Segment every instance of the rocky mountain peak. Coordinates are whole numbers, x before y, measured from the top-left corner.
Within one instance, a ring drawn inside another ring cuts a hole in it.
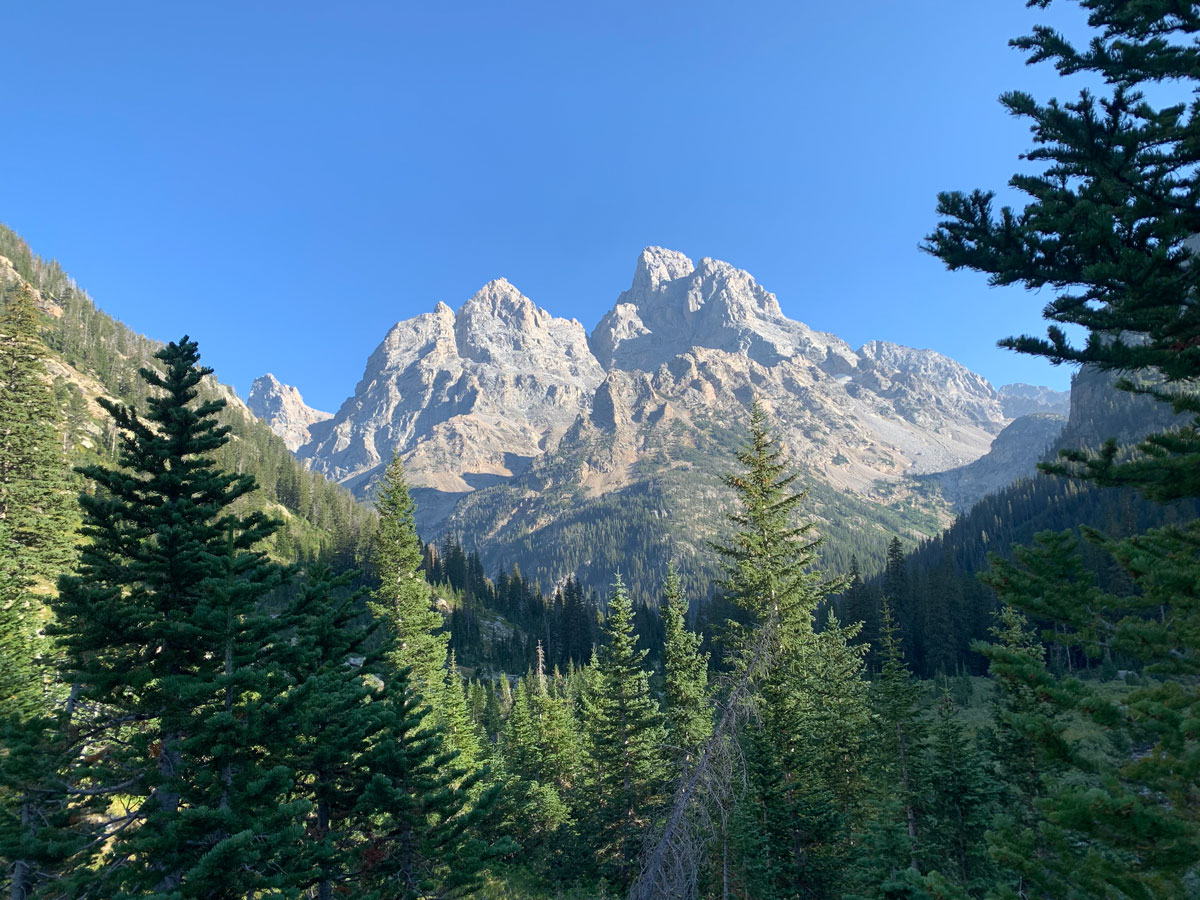
[[[455,312],[442,302],[433,311],[396,324],[369,358],[362,379],[325,432],[300,451],[313,468],[339,480],[357,485],[367,483],[396,450],[404,456],[413,488],[451,497],[512,475],[548,447],[590,407],[591,396],[605,374],[588,347],[586,332],[578,321],[555,317],[528,298],[505,278],[487,282]]]
[[[671,281],[691,274],[696,266],[684,253],[660,247],[652,246],[644,248],[639,256],[636,266],[630,293],[635,295],[646,296],[654,293],[662,283]]]
[[[281,382],[270,372],[254,380],[246,405],[254,415],[266,422],[271,429],[283,439],[289,450],[294,452],[312,439],[312,426],[332,418],[332,414],[311,408],[304,403],[301,394],[296,388]]]
[[[682,254],[660,248],[646,248],[639,257],[631,287],[619,296],[616,306],[600,320],[589,340],[592,351],[605,368],[650,371],[697,346],[745,354],[766,366],[798,354],[823,363],[831,346],[836,345],[834,353],[852,363],[849,347],[832,335],[824,335],[785,317],[776,296],[758,284],[751,274],[723,261],[705,257],[696,266]]]

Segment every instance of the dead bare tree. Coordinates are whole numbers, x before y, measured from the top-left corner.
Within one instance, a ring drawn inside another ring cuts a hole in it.
[[[737,736],[740,729],[754,714],[754,689],[756,680],[766,671],[777,654],[778,640],[778,622],[772,616],[758,628],[749,656],[738,671],[721,707],[721,715],[708,742],[694,764],[682,774],[667,816],[648,842],[640,870],[629,891],[628,900],[693,900],[697,895],[699,875],[709,843],[719,834],[724,834],[729,814],[745,783],[745,768]]]

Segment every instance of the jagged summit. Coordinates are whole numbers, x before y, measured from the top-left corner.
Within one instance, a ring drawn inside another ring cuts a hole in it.
[[[281,382],[271,373],[267,373],[254,381],[246,404],[253,414],[264,421],[283,439],[289,450],[294,452],[312,439],[312,426],[332,418],[332,414],[311,408],[305,404],[299,391],[295,388]]]
[[[534,303],[505,278],[489,281],[455,312],[443,302],[430,312],[397,323],[368,359],[362,379],[321,437],[299,451],[315,468],[335,479],[354,483],[370,475],[396,451],[405,453],[411,485],[453,495],[508,477],[546,449],[590,406],[591,396],[605,374],[588,348],[586,332],[577,321],[556,317]]]
[[[785,317],[776,296],[759,285],[750,273],[707,256],[696,265],[682,253],[650,246],[639,255],[631,287],[620,295],[614,308],[601,319],[588,340],[594,354],[605,368],[650,371],[696,346],[746,354],[760,363],[772,365],[781,359],[802,354],[821,362],[832,349],[833,356],[850,357],[850,348],[834,336],[822,334]]]
[[[430,538],[450,524],[464,534],[485,527],[470,517],[489,504],[464,501],[468,493],[520,486],[528,528],[543,519],[538,497],[603,496],[647,480],[661,485],[688,476],[699,454],[721,444],[738,426],[756,396],[770,409],[793,459],[832,487],[868,498],[895,497],[913,476],[962,466],[984,454],[1009,419],[989,382],[942,354],[874,340],[854,351],[845,341],[786,317],[776,296],[745,271],[709,256],[694,262],[682,252],[647,246],[638,256],[631,283],[589,336],[579,322],[554,316],[503,277],[487,282],[456,310],[445,304],[394,325],[368,359],[361,381],[333,418],[311,429],[311,440],[297,451],[315,469],[364,493],[394,451],[402,454],[419,499],[423,533]],[[510,498],[490,508],[499,517],[486,528],[503,528],[513,512]]]

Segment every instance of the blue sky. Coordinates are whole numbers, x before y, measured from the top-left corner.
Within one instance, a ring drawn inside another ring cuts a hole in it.
[[[853,5],[808,2],[408,3],[50,3],[10,5],[0,75],[6,87],[0,153],[0,220],[24,234],[38,253],[58,258],[106,310],[140,331],[165,340],[190,332],[220,376],[245,394],[254,376],[270,370],[320,408],[335,409],[354,388],[367,356],[392,323],[446,301],[456,308],[488,279],[504,275],[540,305],[592,327],[628,284],[639,249],[652,243],[733,262],[777,294],[786,314],[851,342],[881,339],[944,351],[999,384],[1020,380],[1066,387],[1071,371],[994,348],[1000,336],[1043,329],[1039,311],[1049,297],[989,288],[978,274],[949,272],[916,248],[934,225],[938,189],[1002,188],[1030,144],[1027,125],[1006,116],[995,98],[1005,89],[1025,87],[1041,97],[1074,95],[1076,88],[1044,67],[1029,68],[1006,42],[1036,21],[1064,21],[1074,8],[1028,11],[1021,0],[867,0]]]

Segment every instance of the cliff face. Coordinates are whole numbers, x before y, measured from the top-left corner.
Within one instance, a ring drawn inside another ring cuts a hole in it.
[[[312,426],[332,418],[332,414],[311,408],[304,403],[301,394],[296,388],[281,383],[270,373],[255,379],[246,404],[254,415],[268,424],[284,441],[286,445],[293,453],[312,439]]]
[[[396,451],[404,456],[411,485],[455,496],[513,475],[557,442],[562,433],[590,407],[592,394],[605,375],[587,346],[586,334],[580,323],[555,317],[533,303],[503,278],[486,285],[456,312],[440,302],[433,311],[396,324],[370,356],[358,386],[330,421],[319,426],[299,454],[313,469],[362,491]]]
[[[393,453],[400,453],[420,502],[423,533],[438,534],[465,495],[509,482],[550,453],[569,459],[574,487],[593,497],[630,487],[651,471],[691,466],[713,428],[737,434],[754,398],[768,407],[794,460],[833,488],[873,500],[905,494],[912,486],[909,476],[955,468],[982,456],[1008,420],[1001,397],[985,380],[941,354],[875,340],[859,348],[786,317],[776,297],[746,272],[713,258],[694,262],[676,251],[652,247],[639,254],[631,283],[589,336],[578,322],[555,317],[503,279],[488,283],[456,311],[441,302],[432,311],[395,324],[368,359],[359,385],[331,419],[306,407],[296,391],[264,376],[252,394],[256,409],[311,467],[365,495]]]

